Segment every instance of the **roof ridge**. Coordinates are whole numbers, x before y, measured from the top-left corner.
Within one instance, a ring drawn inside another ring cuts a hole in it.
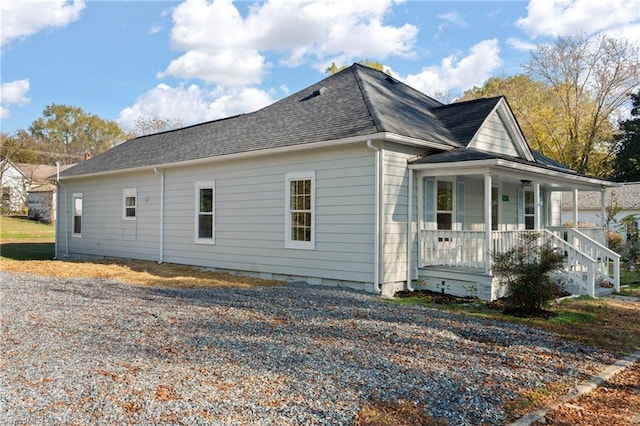
[[[372,119],[377,132],[380,132],[382,128],[382,121],[380,116],[378,112],[373,107],[373,103],[371,99],[364,86],[364,82],[358,74],[358,67],[370,68],[360,64],[354,63],[350,68],[363,99],[368,112]]]

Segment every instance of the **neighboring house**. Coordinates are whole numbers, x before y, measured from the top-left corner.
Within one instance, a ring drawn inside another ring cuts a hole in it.
[[[26,204],[29,218],[35,220],[47,223],[55,223],[56,186],[49,181],[55,178],[58,171],[63,171],[73,166],[75,164],[66,165],[56,166],[37,164],[17,163],[17,165],[26,177]]]
[[[28,186],[28,177],[20,168],[20,167],[7,158],[0,163],[1,198],[1,206],[2,214],[19,214],[24,213]]]
[[[122,257],[185,264],[273,279],[302,280],[312,284],[347,286],[390,295],[399,290],[417,288],[496,299],[504,289],[491,272],[491,253],[514,247],[521,232],[539,230],[543,239],[562,249],[567,254],[566,283],[576,293],[597,294],[596,283],[606,279],[617,283],[617,269],[610,275],[609,266],[617,256],[574,229],[561,228],[561,191],[592,191],[615,184],[576,173],[530,149],[504,97],[499,97],[445,105],[381,72],[356,64],[284,99],[255,112],[132,139],[60,174],[56,254],[60,258]],[[602,234],[602,228],[589,231]]]
[[[637,232],[640,225],[640,182],[630,182],[618,187],[589,192],[581,193],[578,202],[579,212],[578,223],[595,224],[608,227],[608,231],[619,232],[626,241],[630,233]],[[573,199],[571,193],[564,193],[562,204],[562,223],[573,223]],[[632,229],[628,229],[620,221],[627,216],[635,216]],[[608,217],[607,211],[612,208],[617,212],[614,217]],[[605,210],[601,210],[603,193]]]

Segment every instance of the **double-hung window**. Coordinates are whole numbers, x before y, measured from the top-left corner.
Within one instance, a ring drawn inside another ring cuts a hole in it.
[[[195,194],[195,242],[203,244],[215,244],[214,236],[215,226],[215,184],[213,180],[206,182],[196,182]]]
[[[285,244],[285,248],[310,249],[315,249],[315,172],[303,172],[301,173],[290,173],[286,175],[286,191]]]
[[[529,190],[524,190],[524,221],[526,230],[531,230],[535,229],[535,196],[534,192]]]
[[[454,182],[443,180],[437,180],[436,204],[437,210],[436,209],[437,230],[452,230],[454,221],[453,219],[454,207]]]
[[[137,188],[128,188],[123,190],[123,220],[136,220],[137,214]]]
[[[74,193],[72,197],[73,223],[72,221],[72,236],[77,237],[82,237],[82,227],[83,205],[83,193]]]

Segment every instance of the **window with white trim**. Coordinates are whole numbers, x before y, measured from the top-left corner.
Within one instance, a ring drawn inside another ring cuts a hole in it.
[[[453,217],[454,207],[454,182],[446,180],[436,180],[436,214],[437,230],[452,230],[454,223]]]
[[[73,213],[72,232],[72,236],[77,237],[82,237],[82,228],[83,206],[83,193],[74,193],[72,197],[72,209]]]
[[[524,190],[524,222],[526,230],[531,230],[535,229],[535,196],[534,192],[529,190]]]
[[[195,195],[195,242],[205,244],[214,244],[215,218],[215,184],[213,180],[206,182],[196,182]]]
[[[136,220],[137,214],[137,188],[127,188],[123,190],[123,220]]]
[[[300,173],[290,173],[286,175],[286,193],[285,242],[285,248],[310,249],[315,249],[315,172],[302,172]]]

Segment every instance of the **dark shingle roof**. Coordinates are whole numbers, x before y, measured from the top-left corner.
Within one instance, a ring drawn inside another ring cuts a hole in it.
[[[502,97],[494,97],[492,98],[485,98],[445,105],[439,107],[434,109],[434,113],[438,119],[451,133],[454,139],[467,146],[487,117],[494,109]]]
[[[204,123],[180,129],[135,138],[111,149],[62,173],[65,177],[165,164],[237,153],[290,146],[388,132],[456,147],[461,145],[457,138],[442,122],[434,110],[443,107],[441,103],[377,70],[355,64],[350,67],[311,86],[255,112]]]
[[[491,152],[480,151],[472,148],[457,148],[452,150],[417,158],[410,164],[432,164],[471,161],[478,160],[501,159],[523,164],[531,165],[547,169],[555,170],[576,175],[578,174],[566,167],[533,150],[531,150],[537,162],[531,162],[524,159],[499,154]]]

